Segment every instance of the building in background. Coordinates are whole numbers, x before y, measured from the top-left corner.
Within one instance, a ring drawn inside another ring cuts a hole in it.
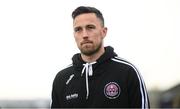
[[[151,90],[147,93],[149,93],[150,104],[151,108],[180,108],[180,84],[178,84],[173,87],[169,89],[164,91],[158,90]]]
[[[42,99],[40,100],[0,100],[0,109],[6,109],[17,108],[24,109],[22,108],[29,109],[27,108],[32,109],[43,109],[41,108],[45,109],[49,109],[50,107],[50,100],[46,99]]]
[[[162,92],[160,99],[160,103],[159,101],[160,104],[160,107],[163,108],[180,108],[180,84],[177,85],[166,91]]]

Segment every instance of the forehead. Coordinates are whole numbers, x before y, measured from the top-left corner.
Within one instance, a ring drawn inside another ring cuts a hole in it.
[[[100,25],[100,19],[98,18],[97,17],[94,13],[84,13],[86,14],[81,14],[76,17],[73,22],[73,25],[74,27],[79,26],[88,25],[89,24]]]

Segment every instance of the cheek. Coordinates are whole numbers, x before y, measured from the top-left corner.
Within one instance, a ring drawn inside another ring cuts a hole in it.
[[[77,45],[80,45],[80,39],[78,37],[74,36],[75,41]]]
[[[76,34],[74,34],[74,38],[77,43],[78,39],[78,38]]]
[[[102,42],[102,38],[101,37],[97,37],[94,39],[94,43],[97,45]]]
[[[101,42],[103,40],[103,36],[100,32],[97,36],[99,37],[96,37],[96,41],[99,42]]]

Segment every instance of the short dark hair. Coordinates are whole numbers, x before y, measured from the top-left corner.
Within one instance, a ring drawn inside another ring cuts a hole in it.
[[[104,26],[104,19],[102,13],[97,9],[93,7],[84,6],[80,6],[76,8],[72,13],[72,18],[75,19],[78,15],[86,13],[94,13],[96,16],[97,17],[101,20],[102,26]]]

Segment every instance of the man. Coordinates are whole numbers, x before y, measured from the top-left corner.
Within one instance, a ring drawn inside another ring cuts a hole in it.
[[[104,25],[104,19],[102,13],[94,7],[87,7],[81,6],[76,9],[72,12],[73,21],[74,37],[78,47],[80,51],[80,53],[75,54],[72,59],[73,63],[69,66],[63,70],[58,73],[55,78],[53,83],[52,96],[52,103],[51,108],[63,108],[67,107],[72,108],[81,108],[79,107],[88,108],[104,108],[102,107],[111,108],[149,108],[149,101],[145,85],[143,81],[141,76],[136,68],[130,63],[118,57],[116,53],[114,52],[112,47],[108,46],[109,47],[104,47],[103,43],[103,39],[106,37],[107,29]]]

